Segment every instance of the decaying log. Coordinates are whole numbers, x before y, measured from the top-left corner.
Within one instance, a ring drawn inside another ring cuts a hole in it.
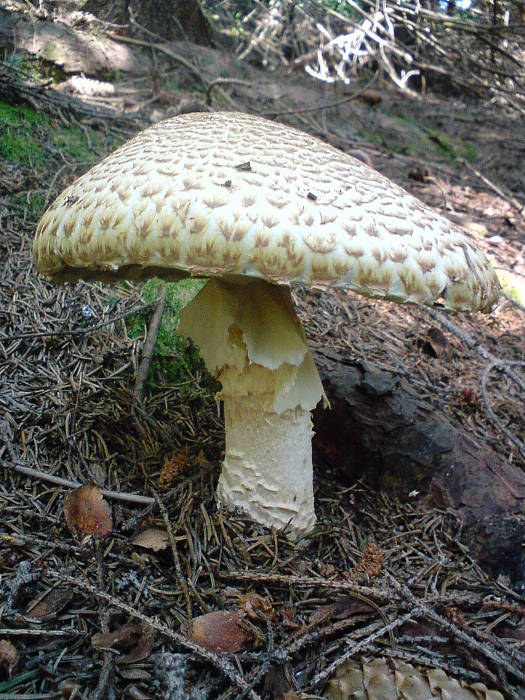
[[[362,477],[374,486],[402,499],[416,491],[433,504],[454,509],[463,522],[462,539],[477,559],[495,575],[505,573],[514,583],[525,582],[525,552],[522,546],[525,536],[525,474],[486,445],[480,445],[467,433],[451,425],[420,399],[405,380],[375,368],[367,362],[358,362],[332,352],[316,350],[314,354],[332,410],[317,409],[314,415],[314,449],[316,465],[328,464],[337,469],[342,477],[350,482]]]
[[[74,28],[58,22],[28,19],[19,12],[0,15],[0,38],[4,44],[11,45],[17,50],[23,50],[45,61],[51,62],[60,67],[67,73],[75,73],[82,72],[89,75],[94,75],[110,71],[119,71],[135,75],[141,75],[151,69],[151,59],[146,55],[139,55],[128,47],[99,33],[89,32]]]
[[[50,87],[44,82],[32,78],[20,70],[6,64],[0,63],[0,98],[14,105],[23,104],[31,107],[36,111],[40,111],[55,115],[61,113],[74,115],[81,118],[88,118],[92,124],[104,124],[110,120],[112,124],[128,130],[136,129],[139,115],[129,115],[106,106],[95,104],[91,104],[74,96],[56,90]]]

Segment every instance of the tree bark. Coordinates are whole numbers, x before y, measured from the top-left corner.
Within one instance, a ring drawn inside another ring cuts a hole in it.
[[[105,0],[88,0],[83,9],[95,15],[100,19],[120,24],[127,24],[132,16],[137,24],[132,26],[131,34],[135,35],[141,33],[140,26],[167,41],[187,39],[197,44],[206,45],[213,45],[213,30],[201,7],[199,0],[185,0],[181,2],[177,0],[120,0],[110,3]]]
[[[332,410],[317,408],[314,414],[314,463],[331,465],[347,481],[352,482],[362,477],[373,486],[403,500],[415,492],[437,506],[455,509],[462,521],[462,538],[476,558],[495,575],[506,573],[514,583],[525,582],[525,552],[521,545],[525,537],[525,474],[510,464],[486,445],[479,444],[467,433],[452,426],[429,405],[425,404],[406,382],[365,362],[356,362],[331,352],[313,351],[314,356]]]

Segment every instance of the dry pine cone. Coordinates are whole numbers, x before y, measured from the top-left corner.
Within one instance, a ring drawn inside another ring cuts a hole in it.
[[[351,660],[338,669],[334,678],[329,681],[323,696],[330,700],[427,700],[451,698],[455,700],[505,700],[500,692],[488,690],[483,683],[465,684],[449,676],[441,669],[414,668],[411,664],[379,658],[367,662]]]

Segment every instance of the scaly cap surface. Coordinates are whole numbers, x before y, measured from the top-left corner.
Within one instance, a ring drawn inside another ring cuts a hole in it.
[[[242,113],[198,113],[179,116],[147,129],[86,173],[59,196],[40,220],[33,245],[38,270],[57,281],[123,278],[246,275],[281,284],[297,283],[317,287],[346,287],[367,296],[424,304],[442,303],[448,309],[489,311],[499,294],[499,282],[486,257],[451,223],[373,169],[317,139],[293,128]]]

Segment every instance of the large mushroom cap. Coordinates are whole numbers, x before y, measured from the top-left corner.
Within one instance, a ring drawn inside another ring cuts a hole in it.
[[[317,287],[342,286],[368,296],[425,304],[441,303],[448,309],[489,311],[498,296],[499,283],[486,257],[451,223],[365,164],[296,129],[242,113],[198,113],[179,116],[147,129],[90,170],[59,196],[40,220],[34,243],[34,255],[40,271],[58,281],[120,278],[246,275],[281,284],[298,283]]]

